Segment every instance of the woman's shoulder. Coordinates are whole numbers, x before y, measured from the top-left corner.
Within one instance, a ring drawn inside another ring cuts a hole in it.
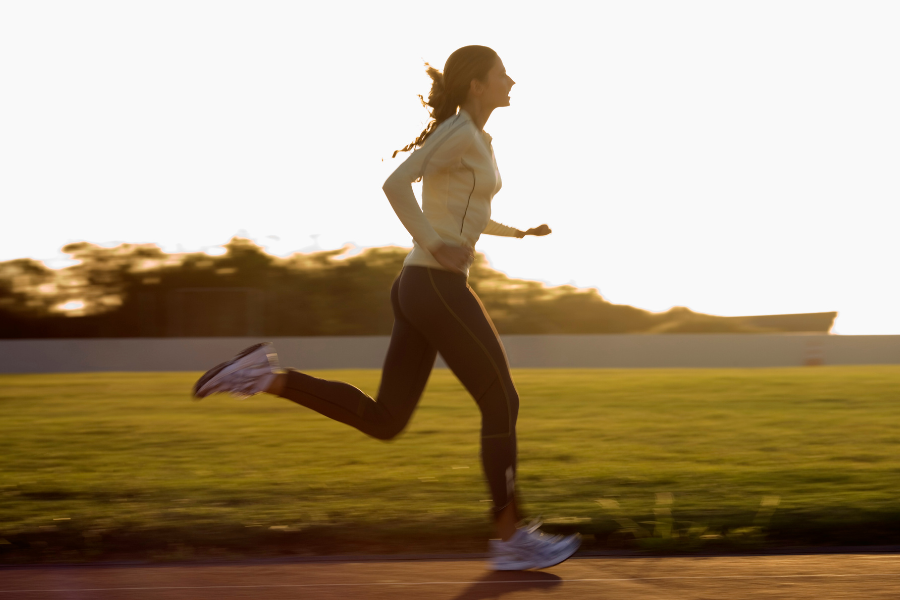
[[[421,148],[424,149],[429,147],[433,148],[452,140],[456,143],[462,142],[464,143],[472,140],[477,139],[478,133],[476,128],[470,119],[464,118],[461,113],[449,118],[436,127],[434,131],[430,134],[423,144]]]

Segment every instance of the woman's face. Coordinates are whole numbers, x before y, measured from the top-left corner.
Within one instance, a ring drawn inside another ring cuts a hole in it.
[[[481,101],[483,106],[492,108],[509,106],[510,102],[509,94],[511,89],[515,82],[506,72],[506,70],[499,56],[494,65],[487,74],[484,82],[482,82],[484,87],[481,96]]]

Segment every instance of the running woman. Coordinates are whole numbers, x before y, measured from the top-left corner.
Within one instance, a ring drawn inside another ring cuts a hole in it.
[[[468,270],[474,259],[474,246],[482,233],[521,238],[527,235],[544,236],[551,232],[546,224],[523,232],[491,220],[491,200],[502,186],[489,135],[482,129],[495,108],[509,106],[509,92],[514,83],[495,51],[483,46],[466,46],[450,54],[443,73],[427,65],[432,84],[426,105],[433,119],[416,139],[400,151],[414,151],[386,180],[383,189],[392,207],[414,240],[414,246],[392,288],[391,299],[395,320],[376,400],[347,383],[319,379],[295,370],[279,371],[274,349],[267,343],[257,344],[201,376],[192,392],[197,399],[222,391],[244,398],[264,391],[290,400],[379,439],[391,440],[405,428],[423,392],[438,352],[475,400],[482,414],[481,453],[483,468],[492,497],[494,517],[498,539],[490,540],[491,567],[497,570],[541,569],[560,563],[573,554],[580,544],[580,536],[551,536],[540,533],[538,521],[524,526],[516,502],[516,427],[519,399],[499,335],[478,297],[467,284]],[[422,179],[422,208],[416,200],[411,184]]]

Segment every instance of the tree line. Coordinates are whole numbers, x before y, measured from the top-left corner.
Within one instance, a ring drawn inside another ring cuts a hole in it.
[[[0,262],[0,338],[174,337],[197,336],[305,336],[390,335],[393,319],[388,293],[409,249],[396,247],[370,248],[350,257],[342,250],[295,254],[285,258],[271,256],[249,239],[235,238],[225,245],[225,253],[217,257],[202,253],[167,254],[154,244],[123,244],[111,249],[81,241],[63,248],[78,264],[56,271],[31,258]],[[469,284],[481,298],[501,334],[544,334],[766,332],[807,330],[828,331],[836,313],[811,314],[799,327],[796,319],[730,318],[700,314],[679,306],[660,314],[606,301],[595,289],[581,289],[570,286],[547,286],[539,282],[510,278],[490,267],[484,255],[478,254],[470,271]]]

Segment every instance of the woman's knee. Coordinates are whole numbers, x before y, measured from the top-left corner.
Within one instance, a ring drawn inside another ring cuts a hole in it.
[[[369,433],[371,436],[382,441],[390,441],[396,438],[399,434],[403,432],[408,424],[408,420],[404,421],[395,421],[391,420],[382,423],[372,429]]]

